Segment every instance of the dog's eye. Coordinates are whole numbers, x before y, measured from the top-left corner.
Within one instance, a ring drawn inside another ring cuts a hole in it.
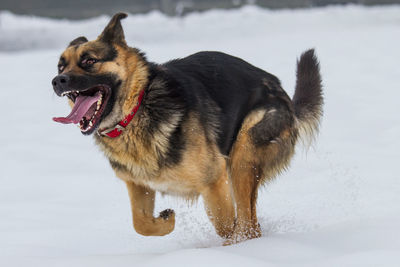
[[[60,73],[64,70],[65,66],[63,65],[59,65],[58,68],[58,70]]]
[[[97,62],[97,60],[92,58],[90,58],[82,60],[81,64],[85,66],[89,66],[92,65]]]

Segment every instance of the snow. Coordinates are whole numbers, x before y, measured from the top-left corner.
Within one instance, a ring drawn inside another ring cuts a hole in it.
[[[181,19],[165,17],[159,13],[128,17],[123,23],[128,42],[146,52],[150,60],[161,62],[202,50],[220,50],[240,57],[278,76],[291,96],[294,91],[296,58],[306,49],[315,47],[320,60],[325,90],[325,112],[320,134],[314,146],[307,152],[299,145],[290,170],[261,190],[257,208],[264,237],[223,248],[222,241],[215,233],[205,214],[201,199],[192,206],[177,198],[157,196],[156,211],[171,207],[177,212],[175,232],[165,237],[144,237],[135,233],[132,226],[128,196],[123,183],[115,177],[106,159],[95,146],[92,139],[81,135],[76,127],[57,124],[51,121],[51,117],[68,114],[69,106],[53,93],[50,82],[55,75],[58,57],[67,43],[81,34],[94,39],[110,18],[105,16],[83,21],[63,21],[15,15],[5,12],[0,12],[0,71],[1,75],[0,106],[0,262],[1,266],[263,266],[398,266],[400,261],[400,178],[398,173],[400,120],[397,109],[400,85],[400,69],[397,62],[400,57],[400,6],[373,7],[348,6],[300,10],[269,11],[251,7],[228,11],[217,10],[188,16]]]

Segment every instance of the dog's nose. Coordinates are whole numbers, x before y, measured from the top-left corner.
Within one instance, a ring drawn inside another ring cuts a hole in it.
[[[55,92],[60,97],[63,92],[68,90],[69,75],[61,74],[61,75],[57,75],[52,81],[53,88]]]

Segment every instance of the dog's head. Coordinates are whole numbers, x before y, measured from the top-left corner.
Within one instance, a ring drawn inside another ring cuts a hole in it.
[[[129,113],[139,92],[147,81],[147,66],[144,57],[139,50],[127,46],[120,20],[128,16],[123,13],[117,13],[111,20],[96,40],[90,42],[84,37],[79,37],[72,41],[61,56],[58,65],[58,74],[52,81],[53,89],[58,96],[67,96],[71,102],[72,112],[66,117],[53,118],[56,122],[78,124],[82,133],[87,135],[93,133],[95,129],[111,127]]]

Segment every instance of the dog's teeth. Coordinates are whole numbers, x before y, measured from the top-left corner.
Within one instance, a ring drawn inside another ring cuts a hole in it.
[[[100,109],[102,101],[101,102],[101,98],[100,98],[97,103],[96,111]]]

